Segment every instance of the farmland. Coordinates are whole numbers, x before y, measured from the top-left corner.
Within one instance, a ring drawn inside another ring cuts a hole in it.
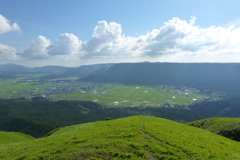
[[[30,99],[36,97],[45,97],[49,99],[54,101],[61,100],[68,100],[91,101],[96,102],[104,106],[109,107],[169,107],[179,105],[188,105],[206,100],[218,100],[222,95],[216,92],[207,93],[202,93],[196,89],[183,86],[157,85],[159,86],[128,86],[117,83],[93,83],[87,82],[77,81],[77,77],[71,77],[51,79],[46,79],[43,77],[47,74],[33,74],[31,75],[20,75],[13,79],[0,79],[0,98],[5,99],[20,98],[22,97]]]
[[[63,99],[74,100],[84,100],[97,102],[104,105],[109,106],[135,107],[138,106],[161,106],[167,103],[171,105],[185,105],[190,104],[197,101],[202,101],[209,98],[208,96],[199,94],[197,90],[191,89],[187,89],[183,90],[175,89],[175,87],[163,86],[152,87],[140,86],[134,86],[112,85],[108,85],[104,86],[104,87],[100,85],[97,90],[83,91],[61,95],[51,96],[52,99],[63,100]]]

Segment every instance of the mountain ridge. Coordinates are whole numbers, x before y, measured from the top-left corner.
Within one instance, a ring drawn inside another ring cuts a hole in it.
[[[115,82],[121,83],[127,85],[173,85],[178,86],[180,85],[193,87],[202,90],[207,89],[205,88],[229,92],[230,91],[237,92],[240,88],[240,84],[238,83],[240,80],[240,63],[120,63],[114,65],[106,71],[102,73],[96,74],[92,74],[80,80],[91,82],[106,82],[110,83]]]

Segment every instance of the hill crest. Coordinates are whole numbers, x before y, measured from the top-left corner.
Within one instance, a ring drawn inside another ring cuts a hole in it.
[[[101,121],[77,125],[61,128],[48,137],[39,139],[26,143],[12,145],[8,145],[3,147],[0,145],[1,150],[0,157],[7,159],[89,159],[171,159],[240,159],[240,150],[239,143],[207,131],[161,118],[142,116],[133,116],[130,117],[106,121]]]

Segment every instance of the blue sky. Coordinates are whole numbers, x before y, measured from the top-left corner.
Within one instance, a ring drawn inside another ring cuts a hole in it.
[[[239,12],[240,1],[234,0],[148,0],[84,0],[0,0],[0,64],[9,63],[13,63],[31,67],[49,65],[77,66],[89,64],[102,63],[135,62],[149,61],[156,62],[240,62],[240,10]]]

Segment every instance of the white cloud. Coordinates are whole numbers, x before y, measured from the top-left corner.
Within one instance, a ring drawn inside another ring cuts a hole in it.
[[[19,58],[16,53],[16,49],[10,46],[3,44],[0,43],[0,60],[3,61],[7,62],[8,61],[14,61],[18,59],[19,59]],[[11,25],[8,19],[7,19],[3,16],[0,14],[0,34],[1,34],[12,31],[21,31],[21,30],[17,23],[14,23]]]
[[[180,19],[176,17],[166,22],[164,26],[159,29],[154,30],[143,37],[141,42],[144,47],[141,51],[145,56],[154,57],[161,57],[167,55],[201,55],[205,56],[214,54],[218,53],[225,54],[239,52],[240,50],[240,39],[238,38],[240,34],[240,28],[235,29],[231,27],[229,28],[225,28],[217,27],[213,26],[208,28],[201,28],[197,26],[194,26],[195,21],[195,17],[192,18],[189,23]]]
[[[18,24],[16,23],[14,23],[11,25],[8,19],[7,19],[3,16],[0,14],[0,34],[1,34],[12,31],[21,31],[21,30]]]
[[[90,53],[99,52],[103,49],[107,47],[110,47],[119,40],[121,39],[121,31],[122,33],[121,25],[114,22],[109,23],[109,24],[105,21],[99,21],[97,25],[94,29],[94,31],[91,39],[83,44],[83,46],[82,50],[87,52]]]
[[[0,60],[15,60],[17,59],[16,50],[15,48],[2,44],[0,44]]]
[[[238,19],[235,19],[229,22],[226,26],[231,27],[235,27],[236,26],[240,27],[240,18],[236,18]]]
[[[43,36],[38,36],[37,40],[36,41],[32,41],[30,47],[27,49],[21,54],[20,55],[25,58],[30,59],[44,59],[49,58],[47,47],[49,47],[51,43],[50,44],[50,40],[47,39]]]
[[[49,55],[53,56],[58,55],[75,55],[79,53],[79,49],[81,45],[81,43],[83,42],[79,41],[78,37],[74,35],[71,33],[66,33],[61,35],[60,35],[58,39],[52,45],[48,47],[49,51]]]
[[[198,61],[206,61],[206,57],[210,57],[208,61],[221,62],[224,60],[220,57],[225,57],[224,55],[236,55],[240,53],[240,38],[240,28],[229,27],[227,28],[217,27],[213,26],[208,28],[202,28],[195,25],[196,17],[192,17],[189,22],[182,20],[176,17],[163,24],[165,25],[160,28],[153,30],[147,34],[136,37],[132,37],[123,35],[121,25],[114,22],[108,23],[105,21],[99,21],[97,25],[94,29],[93,34],[90,40],[82,43],[78,53],[74,51],[80,60],[82,59],[91,61],[95,60],[113,62],[141,60],[158,61],[178,61],[176,60],[187,62]],[[223,55],[218,58],[212,58],[216,55]],[[236,61],[233,57],[231,61]],[[232,58],[228,58],[229,61]]]
[[[154,29],[150,32],[144,35],[137,37],[126,36],[122,34],[122,30],[121,25],[114,22],[99,21],[93,31],[92,37],[87,41],[83,42],[76,36],[74,34],[68,33],[61,34],[55,42],[51,44],[50,40],[40,35],[36,41],[32,41],[30,47],[21,54],[18,54],[27,59],[45,59],[45,64],[49,62],[49,64],[61,62],[61,65],[68,64],[82,64],[133,61],[131,62],[144,61],[192,62],[234,62],[239,61],[240,53],[240,28],[232,26],[228,27],[220,27],[212,26],[207,28],[203,28],[196,25],[196,17],[192,17],[189,21],[182,20],[176,17],[164,23],[164,25],[158,29]]]

